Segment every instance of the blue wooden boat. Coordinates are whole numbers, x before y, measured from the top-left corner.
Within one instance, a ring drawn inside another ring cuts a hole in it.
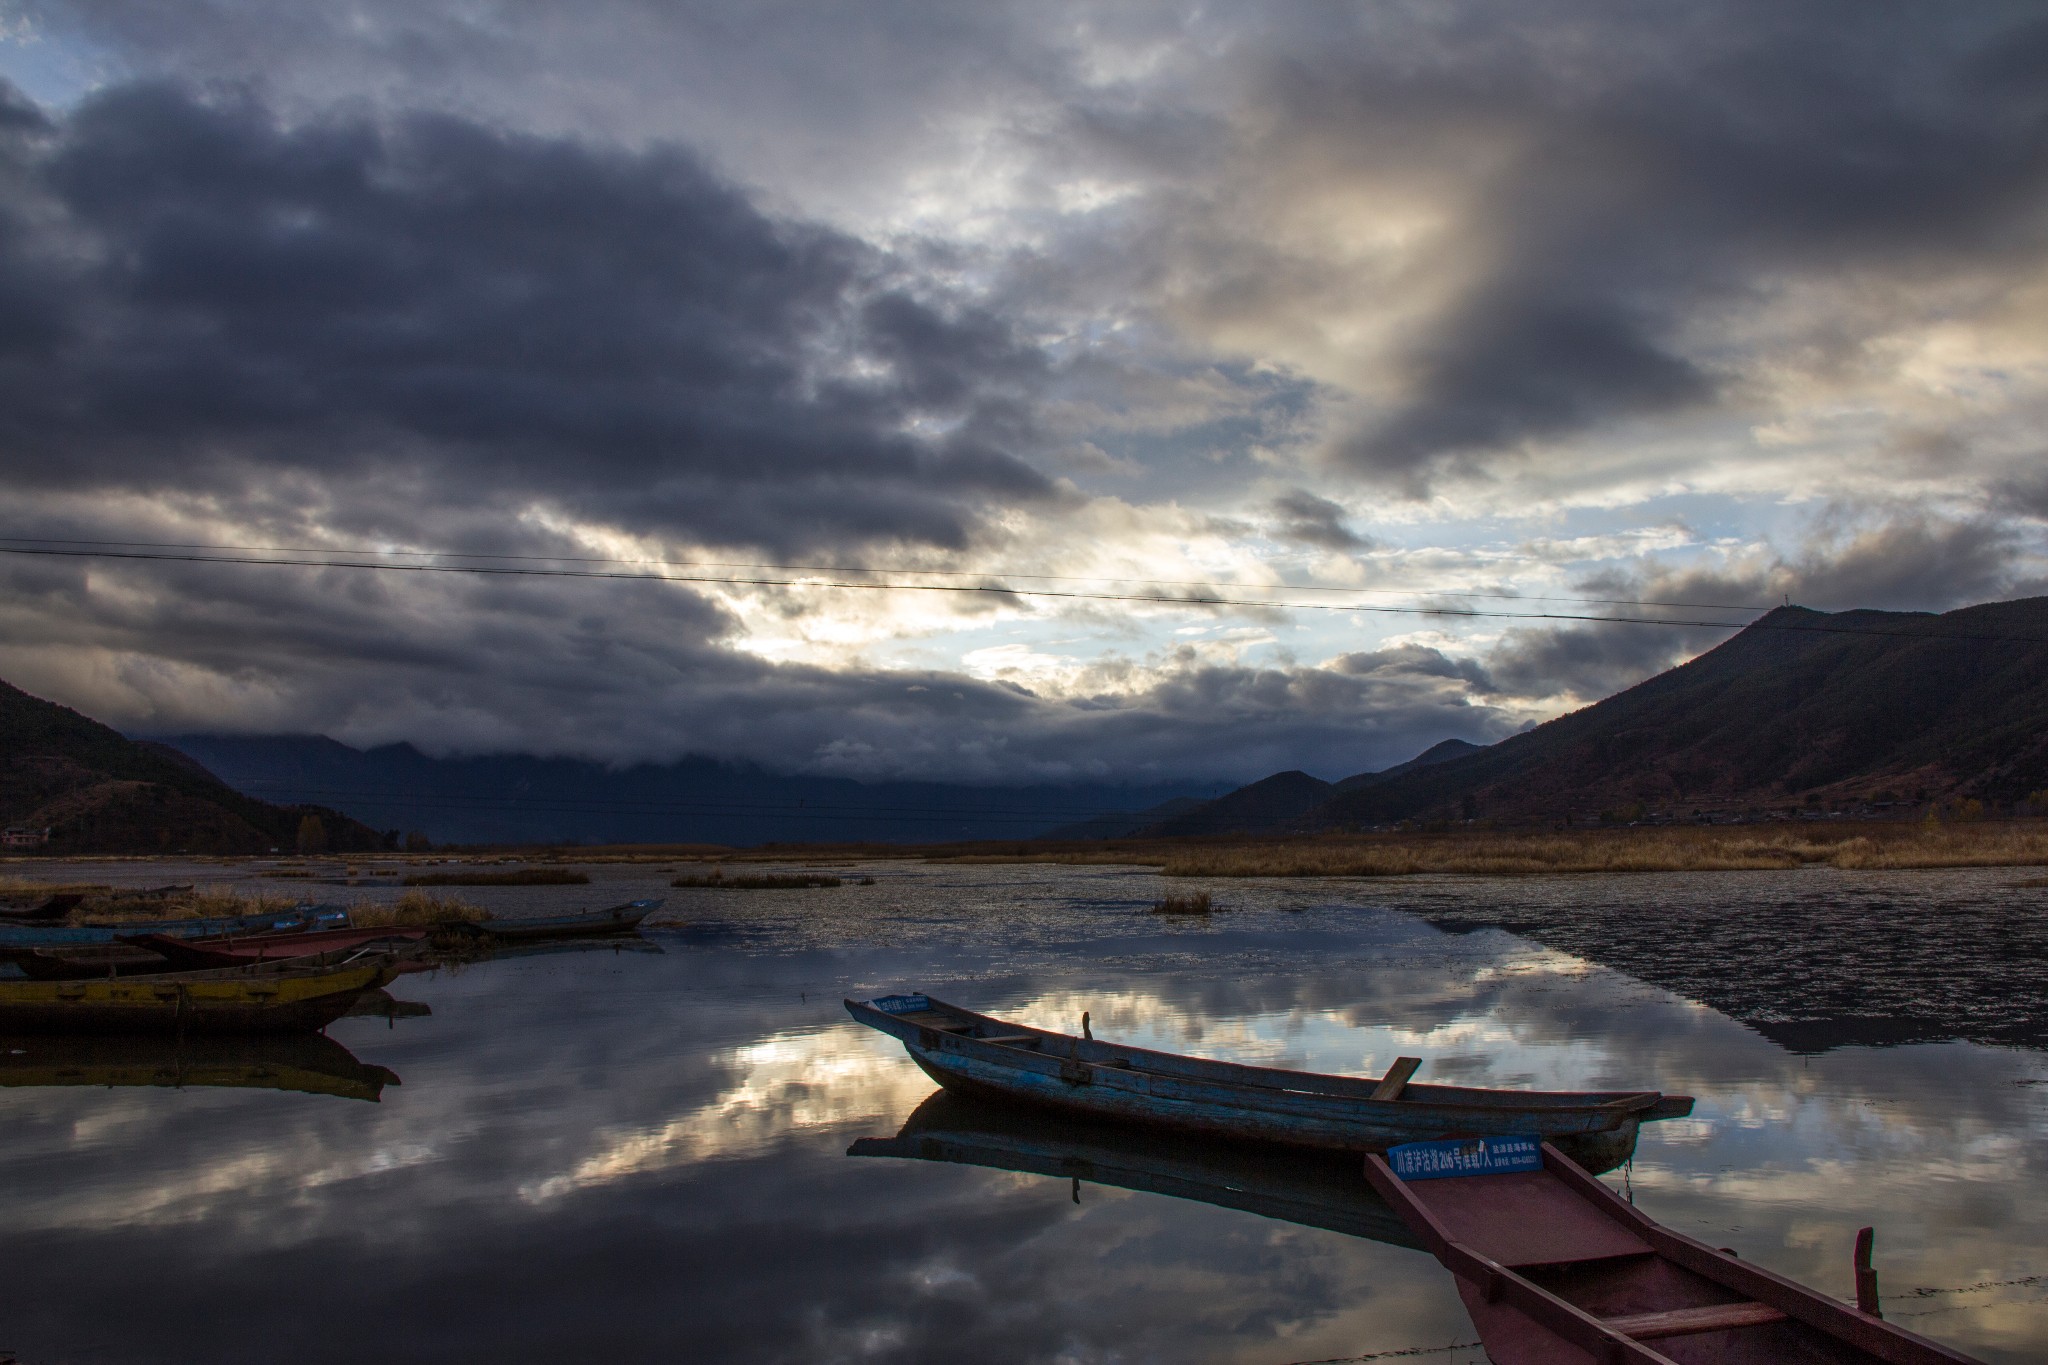
[[[245,916],[126,922],[96,925],[46,925],[0,924],[0,946],[30,948],[114,943],[123,936],[155,933],[184,938],[232,934],[303,931],[346,927],[349,913],[343,907],[327,905],[302,905],[283,912]]]
[[[494,918],[476,922],[460,922],[449,927],[481,935],[502,943],[519,943],[555,939],[569,939],[631,934],[636,932],[642,921],[665,903],[665,898],[647,898],[592,912],[541,918]]]
[[[939,1084],[956,1093],[1043,1105],[1103,1119],[1149,1124],[1225,1138],[1359,1152],[1430,1138],[1536,1134],[1558,1143],[1584,1164],[1605,1169],[1633,1146],[1640,1123],[1690,1114],[1692,1098],[1651,1092],[1550,1092],[1487,1089],[1408,1083],[1420,1059],[1403,1058],[1382,1078],[1363,1078],[1317,1074],[1194,1058],[1036,1029],[968,1011],[921,994],[844,1002],[853,1018],[902,1041],[913,1060]]]

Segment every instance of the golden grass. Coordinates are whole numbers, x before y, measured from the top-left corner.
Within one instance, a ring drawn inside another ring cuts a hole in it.
[[[408,890],[394,903],[359,903],[350,907],[350,922],[358,927],[431,926],[457,921],[476,922],[488,917],[484,908],[455,896],[439,896],[418,890]]]
[[[200,918],[221,918],[276,914],[290,910],[298,901],[293,897],[241,891],[227,884],[197,885],[193,890],[165,897],[152,897],[114,891],[90,896],[67,916],[68,922],[84,924],[112,924]]]
[[[57,894],[84,894],[89,895],[109,893],[114,889],[104,884],[68,883],[53,883],[15,877],[0,877],[0,896],[12,899],[44,899]]]
[[[1572,831],[1549,834],[1465,833],[1440,836],[1361,836],[1263,844],[1184,846],[1158,859],[1166,876],[1392,876],[1432,873],[1495,875],[1608,872],[1780,870],[1816,864],[1846,869],[1920,869],[1983,866],[2034,866],[2048,864],[2048,832],[2037,826],[1951,825],[1772,829],[1754,826]]]
[[[1208,891],[1183,895],[1168,895],[1152,905],[1152,913],[1166,915],[1209,915],[1216,908]]]
[[[0,896],[41,898],[60,893],[84,893],[87,898],[66,916],[64,922],[74,924],[119,924],[170,920],[282,914],[301,902],[294,897],[250,892],[228,884],[199,885],[171,896],[148,896],[102,885],[44,883],[15,879],[0,879]],[[349,907],[351,923],[364,927],[441,924],[453,921],[477,921],[488,917],[484,908],[455,896],[441,896],[409,889],[394,903],[360,903]]]

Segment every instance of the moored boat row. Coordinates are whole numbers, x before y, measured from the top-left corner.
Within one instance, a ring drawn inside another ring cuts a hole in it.
[[[498,919],[431,926],[349,926],[346,912],[305,906],[289,915],[111,925],[12,927],[15,942],[0,942],[0,961],[11,962],[22,975],[19,980],[0,980],[0,1033],[245,1033],[320,1029],[404,971],[428,968],[445,959],[421,957],[438,940],[459,960],[503,943],[519,945],[631,934],[663,901],[650,898],[590,913],[535,919]],[[105,939],[78,936],[105,931]]]
[[[387,956],[367,953],[362,960],[308,966],[294,961],[126,978],[0,981],[0,1033],[55,1031],[77,1033],[203,1033],[284,1031],[321,1028],[344,1014],[357,997],[390,981],[395,975]]]

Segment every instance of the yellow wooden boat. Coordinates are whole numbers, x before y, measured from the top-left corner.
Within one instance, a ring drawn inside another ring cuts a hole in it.
[[[396,975],[388,958],[378,957],[359,963],[312,967],[287,962],[203,971],[101,979],[0,981],[0,1032],[146,1033],[242,1033],[318,1029],[342,1016],[360,995],[388,983]]]

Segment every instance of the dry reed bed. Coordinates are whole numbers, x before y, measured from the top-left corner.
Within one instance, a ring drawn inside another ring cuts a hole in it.
[[[249,892],[227,884],[201,885],[171,896],[149,896],[104,885],[42,883],[21,879],[0,879],[0,897],[38,899],[56,894],[79,893],[87,898],[65,915],[63,924],[112,924],[282,914],[301,902],[294,897]],[[461,899],[414,890],[405,892],[396,903],[360,903],[349,906],[352,923],[365,927],[438,924],[456,920],[475,921],[487,917],[483,908]]]
[[[2048,866],[2048,830],[1951,826],[1883,835],[1748,829],[1591,831],[1577,834],[1462,836],[1182,848],[1157,859],[1165,876],[1392,876],[1431,873],[1517,875],[1549,873],[1778,870],[1816,864],[1845,869],[1924,869],[1976,866]]]

